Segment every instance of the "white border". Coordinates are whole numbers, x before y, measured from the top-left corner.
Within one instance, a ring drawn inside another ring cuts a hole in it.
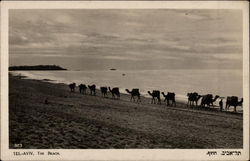
[[[74,1],[38,1],[34,2],[28,1],[24,2],[16,1],[17,2],[2,2],[1,7],[1,76],[1,159],[4,160],[167,160],[243,160],[249,160],[249,81],[249,16],[248,1],[194,1],[190,2],[186,1],[129,1],[82,1],[78,2]],[[25,150],[9,149],[8,134],[8,65],[8,20],[8,9],[241,9],[243,13],[243,63],[244,67],[243,74],[243,79],[244,115],[243,131],[244,140],[243,149],[215,149],[218,153],[224,150],[240,150],[242,155],[238,156],[224,156],[218,155],[212,157],[205,154],[213,149],[185,149],[187,150],[179,149],[162,149],[158,150],[154,149],[153,150],[139,149],[131,150],[133,149],[125,150],[104,150],[106,149],[98,150],[71,150],[67,149],[61,150],[38,150],[34,149]],[[35,152],[40,151],[46,152],[51,151],[60,151],[60,156],[50,156],[46,155],[41,157],[37,155],[33,156],[14,156],[13,151],[31,151]]]

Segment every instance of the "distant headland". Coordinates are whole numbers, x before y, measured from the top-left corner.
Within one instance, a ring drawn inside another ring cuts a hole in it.
[[[9,71],[22,70],[68,70],[66,69],[56,65],[35,65],[33,66],[11,66],[9,67]]]

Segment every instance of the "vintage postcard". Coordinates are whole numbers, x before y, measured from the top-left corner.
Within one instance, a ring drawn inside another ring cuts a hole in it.
[[[176,2],[154,1],[117,1],[82,1],[61,2],[59,1],[27,2],[1,2],[1,160],[238,160],[249,160],[249,16],[248,1],[213,1],[209,2],[191,1]]]

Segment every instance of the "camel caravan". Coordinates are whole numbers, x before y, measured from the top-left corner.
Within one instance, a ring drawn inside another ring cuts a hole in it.
[[[208,107],[206,108],[214,107],[214,102],[216,102],[220,98],[219,105],[221,112],[223,109],[223,101],[224,97],[221,97],[217,95],[213,96],[212,94],[200,95],[196,92],[192,92],[194,93],[187,93],[187,106],[192,107]],[[163,102],[166,102],[167,107],[168,106],[176,106],[175,95],[175,93],[171,92],[167,92],[167,94],[158,90],[155,90],[151,91],[146,92],[152,97],[151,102],[151,104],[161,104],[161,93],[164,98]],[[114,88],[102,86],[100,89],[102,96],[102,97],[107,98],[108,96],[108,92],[110,92],[112,97],[112,99],[116,99],[119,100],[120,98],[120,92],[118,87],[112,87]],[[243,102],[243,98],[240,99],[236,96],[228,96],[226,100],[225,110],[228,111],[229,107],[233,106],[234,108],[234,112],[236,112],[236,108],[237,106],[241,106],[242,107]],[[96,84],[90,85],[81,84],[78,86],[80,94],[87,94],[87,89],[89,89],[89,94],[93,96],[96,96]],[[137,103],[141,102],[141,95],[138,88],[135,88],[131,90],[125,89],[126,92],[131,95],[130,100],[132,102],[137,102]],[[70,92],[75,92],[76,84],[77,83],[72,83],[68,85],[70,89]],[[200,105],[197,104],[200,99]]]

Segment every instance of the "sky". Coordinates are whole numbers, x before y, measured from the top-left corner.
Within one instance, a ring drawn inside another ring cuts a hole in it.
[[[55,64],[73,70],[100,70],[114,68],[127,70],[144,69],[233,69],[242,70],[243,49],[242,48],[242,14],[241,10],[228,10],[224,9],[216,10],[209,9],[205,10],[177,9],[120,9],[115,10],[107,9],[70,9],[64,10],[28,9],[26,10],[16,9],[9,11],[9,43],[10,65],[24,65]]]

